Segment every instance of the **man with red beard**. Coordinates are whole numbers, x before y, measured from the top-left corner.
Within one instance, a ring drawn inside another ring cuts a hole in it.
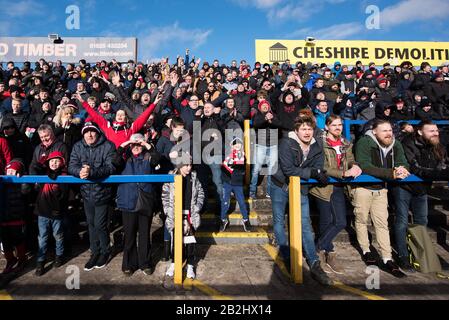
[[[410,165],[410,172],[425,180],[449,180],[449,161],[446,150],[440,142],[438,126],[430,121],[423,121],[415,134],[404,139],[403,144],[406,157]],[[428,218],[428,208],[427,201],[432,182],[426,182],[417,184],[407,184],[396,187],[393,191],[396,208],[395,235],[400,267],[406,271],[413,272],[413,269],[409,262],[406,238],[408,221],[408,214],[410,209],[413,215],[413,220],[415,224],[427,226]]]
[[[388,191],[386,182],[373,185],[358,186],[351,192],[354,209],[355,219],[355,227],[358,241],[363,253],[363,259],[367,265],[379,265],[382,269],[396,277],[401,278],[406,276],[393,261],[388,224]],[[392,127],[388,120],[381,120],[379,119],[374,122],[372,130],[367,131],[366,135],[357,142],[355,150],[356,160],[364,173],[375,177],[384,180],[404,179],[410,175],[408,169],[409,166],[401,143],[394,138]],[[372,219],[377,241],[379,245],[382,259],[379,264],[377,258],[370,249],[370,244],[368,234],[368,227]]]

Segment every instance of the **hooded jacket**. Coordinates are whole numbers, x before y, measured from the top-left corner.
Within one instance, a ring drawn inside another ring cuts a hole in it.
[[[82,166],[86,164],[90,166],[91,169],[89,179],[93,180],[104,179],[111,175],[115,172],[115,168],[113,164],[113,160],[116,159],[116,151],[114,145],[103,136],[105,135],[99,135],[97,142],[90,147],[83,139],[75,144],[72,151],[68,168],[69,174],[74,176],[79,177]],[[112,188],[110,185],[100,184],[83,184],[80,189],[84,200],[99,205],[108,203],[112,197]]]
[[[65,184],[54,184],[48,183],[42,185],[40,189],[36,200],[35,213],[40,216],[52,219],[62,219],[63,215],[67,212],[67,203],[69,188],[69,186]],[[62,171],[61,175],[66,175],[66,172]]]
[[[408,169],[409,165],[405,156],[404,150],[400,142],[393,138],[393,143],[387,147],[382,147],[373,133],[372,130],[368,130],[363,138],[361,138],[356,145],[355,157],[364,173],[380,179],[389,180],[394,180],[394,168],[402,166]],[[364,188],[379,190],[385,188],[385,184],[381,184],[379,185],[371,185]]]
[[[322,148],[318,142],[313,137],[310,147],[309,153],[307,157],[305,157],[300,145],[299,139],[294,131],[288,133],[288,137],[281,139],[279,147],[279,167],[276,173],[272,177],[272,182],[279,187],[284,189],[284,188],[288,187],[290,181],[290,177],[297,176],[307,180],[311,178],[311,173],[312,169],[323,169],[324,165],[324,154]],[[303,185],[301,190],[303,194],[307,193],[310,187]]]
[[[204,191],[202,186],[195,171],[191,172],[192,189],[192,193],[190,213],[191,220],[193,228],[196,230],[200,227],[201,221],[200,212],[203,206],[205,198]],[[174,208],[175,188],[174,183],[167,183],[163,185],[162,192],[162,202],[164,211],[167,216],[165,224],[169,232],[173,231],[174,227]],[[176,174],[179,172],[176,170],[169,173],[171,174]]]
[[[33,153],[33,148],[28,137],[24,134],[19,131],[15,123],[12,119],[5,119],[2,123],[0,131],[3,133],[5,127],[10,127],[15,126],[15,132],[12,136],[8,136],[0,135],[7,139],[10,151],[14,157],[22,160],[26,168],[30,165]],[[6,151],[0,150],[0,153],[5,154]],[[4,165],[1,167],[4,168]]]

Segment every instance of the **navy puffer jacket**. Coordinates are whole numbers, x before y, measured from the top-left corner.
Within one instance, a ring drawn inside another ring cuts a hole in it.
[[[78,178],[83,165],[89,165],[91,168],[91,173],[88,180],[98,180],[106,178],[115,173],[115,167],[112,163],[116,157],[116,150],[114,144],[105,139],[104,135],[100,135],[97,141],[94,145],[90,146],[83,139],[75,144],[72,151],[69,164],[69,174]],[[100,205],[108,203],[112,198],[112,186],[105,184],[83,184],[80,189],[84,200],[93,203]]]
[[[137,157],[130,155],[125,162],[125,167],[121,174],[124,175],[149,175],[154,174],[154,168],[158,165],[160,158],[160,154],[152,148],[150,152],[146,152],[142,153]],[[123,211],[134,212],[137,204],[139,190],[149,193],[153,192],[153,183],[124,183],[119,185],[117,192],[117,208]],[[124,149],[120,148],[118,149],[119,155],[124,153]],[[123,155],[119,158],[123,159]]]

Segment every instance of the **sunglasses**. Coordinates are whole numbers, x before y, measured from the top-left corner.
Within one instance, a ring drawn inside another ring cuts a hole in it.
[[[3,128],[5,129],[3,130],[8,130],[15,129],[15,127],[13,126],[8,126]]]

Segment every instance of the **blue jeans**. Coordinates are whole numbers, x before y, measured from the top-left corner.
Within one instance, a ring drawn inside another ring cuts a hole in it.
[[[98,205],[84,201],[84,207],[88,225],[89,237],[91,254],[96,255],[100,254],[102,255],[106,255],[110,254],[110,240],[108,228],[108,205]]]
[[[223,196],[223,191],[222,174],[221,167],[222,163],[221,156],[215,156],[210,159],[210,163],[204,163],[200,164],[197,168],[198,177],[202,185],[205,195],[205,199],[208,199],[208,188],[210,179],[209,176],[209,170],[212,176],[212,180],[216,188],[216,194],[217,208],[221,208],[221,200]]]
[[[428,197],[427,194],[423,195],[417,196],[399,187],[395,187],[393,190],[394,199],[396,207],[396,216],[394,230],[395,228],[395,237],[398,254],[401,257],[408,257],[407,240],[407,233],[409,209],[412,211],[413,217],[413,223],[415,224],[427,226],[428,220],[428,206],[427,201]]]
[[[223,220],[227,219],[228,214],[227,214],[230,206],[230,202],[231,192],[233,192],[238,202],[243,219],[248,220],[249,218],[248,210],[247,208],[243,190],[243,186],[236,186],[225,182],[223,185],[223,195],[221,203],[221,219]]]
[[[50,229],[52,229],[54,238],[56,243],[56,255],[61,257],[64,253],[64,238],[63,225],[62,220],[56,219],[52,219],[40,216],[39,215],[38,220],[39,235],[38,240],[39,248],[37,258],[37,262],[44,262],[46,256],[47,250],[48,240],[50,233]]]
[[[347,225],[346,216],[346,205],[344,191],[343,187],[336,187],[334,186],[330,201],[326,201],[317,198],[317,205],[320,215],[320,221],[319,225],[320,229],[320,236],[317,242],[317,248],[319,251],[324,250],[331,253],[334,249],[333,240]]]
[[[255,159],[255,163],[253,168],[252,173],[250,188],[250,193],[257,193],[257,185],[260,171],[262,170],[262,166],[266,163],[268,167],[267,170],[268,179],[267,184],[267,194],[270,194],[271,175],[275,173],[278,165],[277,159],[278,159],[278,145],[266,147],[266,146],[257,144],[256,146]]]
[[[273,226],[276,240],[279,246],[282,256],[286,259],[290,259],[290,252],[287,237],[285,231],[285,211],[289,198],[288,190],[284,190],[273,183],[271,185],[271,193],[270,195],[272,203],[273,219]],[[302,232],[302,243],[304,255],[309,266],[311,266],[319,259],[316,250],[314,240],[314,235],[311,223],[310,216],[309,201],[308,196],[301,193],[301,204],[302,212],[301,216]]]

